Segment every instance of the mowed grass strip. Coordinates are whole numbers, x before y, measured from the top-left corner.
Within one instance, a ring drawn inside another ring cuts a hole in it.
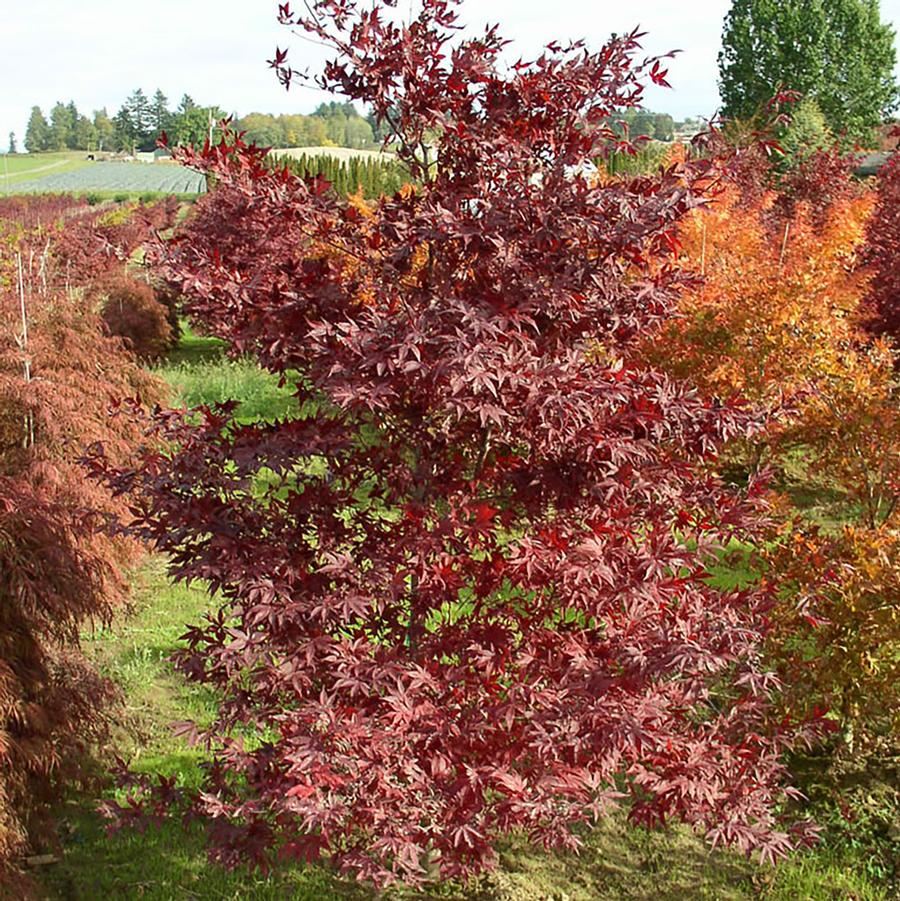
[[[677,899],[811,901],[885,901],[888,891],[866,876],[856,859],[826,847],[796,855],[776,869],[760,868],[731,852],[711,851],[701,838],[680,827],[659,833],[633,828],[616,815],[584,835],[585,847],[581,855],[551,854],[534,849],[519,835],[499,843],[499,868],[464,887],[451,882],[421,893],[397,888],[380,895],[384,899],[444,899],[450,901],[673,901]],[[244,870],[229,872],[207,860],[203,829],[174,820],[140,834],[130,830],[108,837],[92,797],[73,796],[59,812],[63,860],[39,871],[44,898],[60,901],[107,899],[241,899],[315,901],[376,898],[368,888],[339,878],[325,868],[283,864],[266,876]],[[122,723],[115,737],[115,751],[131,760],[136,771],[174,776],[183,787],[198,784],[204,754],[173,735],[171,723],[191,719],[208,724],[217,708],[214,692],[189,683],[174,671],[169,659],[188,623],[196,623],[215,604],[202,585],[171,585],[162,559],[153,557],[135,577],[135,605],[110,628],[85,636],[86,651],[102,670],[121,686],[125,700]],[[222,342],[186,331],[178,348],[157,371],[173,387],[174,401],[191,405],[240,399],[240,419],[272,418],[290,413],[296,403],[289,390],[250,361],[227,359]],[[739,587],[757,576],[748,549],[736,545],[713,575],[720,587]]]
[[[163,364],[154,371],[172,387],[175,402],[191,407],[203,404],[215,404],[234,399],[239,401],[238,418],[242,421],[273,420],[296,412],[297,404],[290,385],[279,387],[277,377],[261,368],[250,359],[234,359],[226,356],[224,341],[198,335],[186,326],[178,346]]]
[[[83,151],[64,151],[34,154],[5,154],[0,161],[0,189],[7,193],[13,193],[10,187],[38,180],[50,175],[70,173],[91,165]]]

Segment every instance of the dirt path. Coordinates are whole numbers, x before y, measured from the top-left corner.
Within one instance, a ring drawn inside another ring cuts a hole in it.
[[[67,163],[72,161],[64,159],[60,159],[35,168],[25,170],[21,170],[17,172],[10,173],[11,177],[15,177],[25,175],[29,175],[45,171]]]
[[[31,169],[0,173],[0,181],[9,193],[9,190],[22,183],[29,183],[44,176],[40,174],[72,162],[70,159],[60,159]]]

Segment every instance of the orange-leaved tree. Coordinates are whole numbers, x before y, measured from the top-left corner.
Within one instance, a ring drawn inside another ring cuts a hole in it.
[[[752,444],[733,448],[734,455],[745,469],[767,462],[792,471],[814,494],[828,492],[840,497],[843,523],[818,523],[788,507],[774,531],[767,578],[780,581],[783,602],[774,614],[779,624],[771,648],[784,676],[786,706],[803,712],[822,705],[835,712],[851,745],[889,725],[891,712],[900,709],[900,603],[900,523],[896,512],[900,481],[900,418],[893,349],[887,342],[870,340],[860,328],[868,274],[860,265],[874,196],[864,188],[835,190],[827,203],[786,202],[772,191],[749,203],[736,186],[726,183],[714,201],[688,218],[679,231],[680,248],[700,278],[683,298],[680,316],[646,347],[647,355],[666,370],[691,379],[709,394],[723,399],[739,397],[756,406],[768,424]]]
[[[696,210],[679,231],[680,248],[699,278],[694,288],[684,294],[680,316],[646,344],[646,354],[665,369],[690,378],[705,392],[723,398],[737,396],[769,412],[783,407],[786,401],[802,405],[810,402],[810,390],[828,379],[850,377],[856,365],[858,330],[854,319],[861,300],[861,275],[855,267],[872,201],[866,193],[835,205],[817,227],[808,207],[798,204],[793,216],[773,226],[775,193],[767,194],[758,205],[745,206],[737,188],[727,185],[707,207]]]

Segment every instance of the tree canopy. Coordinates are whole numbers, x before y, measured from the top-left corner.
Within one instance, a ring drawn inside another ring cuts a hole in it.
[[[831,131],[863,144],[871,139],[874,130],[895,107],[898,97],[893,71],[896,58],[893,28],[880,20],[879,0],[734,0],[724,24],[723,46],[719,56],[720,86],[724,114],[729,117],[750,118],[782,87],[814,97]]]
[[[170,111],[168,97],[159,89],[151,96],[139,88],[130,94],[111,119],[106,109],[95,111],[92,119],[80,113],[74,101],[59,102],[52,108],[49,123],[39,107],[33,107],[25,141],[27,149],[32,152],[55,150],[152,150],[164,130],[173,144],[202,144],[210,132],[210,120],[217,123],[228,115],[219,105],[199,105],[188,93],[182,96],[177,109]],[[269,147],[339,146],[362,149],[375,147],[377,143],[370,121],[359,113],[352,103],[322,103],[312,114],[285,114],[276,116],[266,113],[252,112],[236,121],[236,128],[247,133],[248,140]]]
[[[681,818],[711,838],[772,857],[809,838],[807,826],[784,819],[781,752],[807,731],[769,707],[775,679],[759,665],[771,602],[768,590],[723,591],[708,582],[708,566],[735,537],[750,540],[759,524],[755,482],[742,493],[713,478],[711,466],[726,438],[755,432],[755,417],[740,404],[706,400],[690,385],[645,367],[635,355],[636,341],[669,320],[688,275],[672,263],[672,232],[717,180],[713,160],[700,156],[639,179],[585,179],[576,173],[617,138],[609,123],[641,102],[644,81],[666,83],[659,59],[640,64],[637,31],[598,49],[552,44],[537,61],[508,68],[496,28],[471,38],[458,33],[455,1],[423,0],[412,24],[394,25],[388,0],[366,5],[318,0],[297,19],[282,5],[281,22],[332,48],[337,55],[315,84],[370,110],[387,127],[412,183],[372,204],[331,190],[327,179],[294,177],[237,136],[176,157],[217,180],[175,239],[148,252],[194,323],[295,385],[296,416],[242,424],[234,404],[158,415],[154,433],[171,440],[132,468],[113,468],[97,452],[94,471],[132,499],[130,528],[168,555],[174,578],[209,584],[216,610],[187,632],[177,665],[190,678],[221,693],[221,712],[200,738],[214,754],[202,791],[170,792],[154,810],[186,804],[209,824],[215,859],[267,866],[276,856],[330,862],[376,885],[467,877],[493,864],[495,837],[520,829],[545,847],[578,848],[581,829],[620,801],[643,826]],[[104,807],[115,822],[129,822],[147,798]],[[279,50],[273,64],[284,83],[300,77]]]
[[[362,149],[375,147],[377,141],[371,121],[361,116],[352,103],[322,103],[311,115],[288,114],[276,116],[257,112],[251,113],[237,120],[237,127],[242,131],[246,131],[248,139],[262,146],[280,147],[326,146],[331,145]]]
[[[35,105],[32,109],[25,135],[25,147],[30,152],[40,151],[49,149],[50,132],[48,123],[40,108]]]

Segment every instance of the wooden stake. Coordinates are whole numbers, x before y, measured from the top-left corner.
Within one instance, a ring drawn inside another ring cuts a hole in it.
[[[790,228],[790,222],[788,221],[785,226],[779,261],[779,273],[782,271],[786,250]]]
[[[28,328],[23,265],[21,253],[17,251],[16,258],[18,290],[22,328],[21,337],[16,337],[16,342],[23,354],[24,381],[29,384],[32,380],[30,360],[28,356]],[[34,446],[34,422],[33,411],[29,409],[25,412],[24,423],[23,448],[27,448]]]
[[[701,276],[705,277],[706,265],[706,256],[707,230],[706,221],[704,217],[702,224],[702,237],[701,260]]]
[[[47,262],[49,255],[50,239],[49,236],[40,257],[39,277],[40,283],[40,290],[41,296],[46,296],[47,292]]]

